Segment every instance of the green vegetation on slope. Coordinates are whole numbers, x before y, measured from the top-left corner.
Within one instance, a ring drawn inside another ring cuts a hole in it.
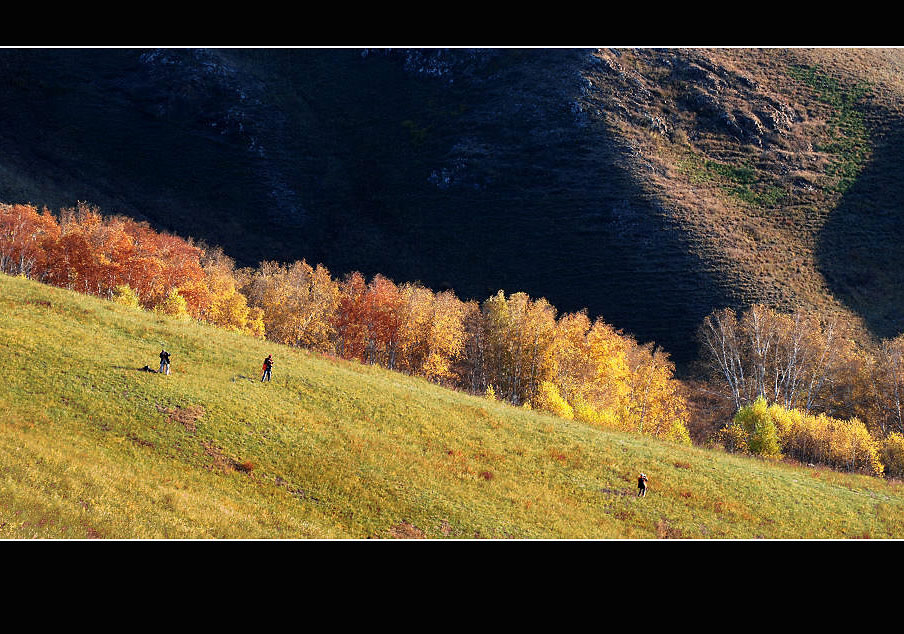
[[[729,195],[753,207],[772,208],[778,205],[786,196],[786,192],[780,187],[764,182],[766,177],[748,163],[738,166],[700,157],[689,152],[689,154],[677,162],[679,170],[687,175],[691,183],[713,183]]]
[[[0,276],[0,515],[0,538],[220,538],[347,538],[423,536],[437,538],[694,538],[899,537],[904,534],[904,488],[897,482],[761,461],[592,427],[458,393],[381,368],[339,361],[191,322],[182,322],[19,278]],[[170,377],[139,371],[145,364],[154,367],[162,344],[173,354]],[[259,383],[260,360],[271,352],[276,362],[272,384]],[[644,500],[634,497],[635,478],[641,470],[650,477],[650,492]]]
[[[791,65],[790,75],[815,91],[817,100],[831,107],[831,114],[827,121],[827,127],[832,140],[817,149],[829,153],[834,157],[827,169],[827,175],[837,182],[830,189],[842,194],[847,192],[856,181],[871,151],[869,133],[860,104],[870,95],[870,83],[862,81],[852,85],[846,85],[817,66]]]

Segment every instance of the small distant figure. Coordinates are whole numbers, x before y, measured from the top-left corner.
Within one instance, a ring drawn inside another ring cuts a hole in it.
[[[640,497],[645,497],[647,488],[647,482],[648,480],[645,474],[641,473],[638,479],[638,491],[637,495]]]
[[[162,349],[160,355],[160,366],[159,373],[163,373],[169,376],[170,370],[170,356],[168,352],[164,349]]]
[[[271,372],[273,364],[272,355],[268,355],[264,360],[262,369],[263,371],[261,382],[265,381],[263,380],[270,381],[271,379]]]

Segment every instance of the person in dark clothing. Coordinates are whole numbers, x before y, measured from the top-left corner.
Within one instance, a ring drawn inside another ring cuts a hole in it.
[[[162,349],[160,355],[160,368],[159,373],[164,373],[168,376],[170,369],[170,357],[168,352]]]
[[[263,363],[263,374],[261,380],[262,383],[264,380],[271,381],[271,371],[273,364],[272,355],[268,355],[265,359]]]
[[[647,482],[648,480],[645,474],[641,473],[638,479],[638,497],[645,497],[646,492],[647,488]]]

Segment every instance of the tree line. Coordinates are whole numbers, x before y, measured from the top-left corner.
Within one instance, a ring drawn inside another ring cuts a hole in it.
[[[631,430],[689,444],[687,400],[669,356],[654,344],[642,344],[598,318],[592,321],[585,311],[561,314],[546,299],[501,291],[483,301],[459,299],[452,290],[436,292],[417,282],[398,283],[378,274],[368,280],[358,271],[335,278],[323,264],[264,262],[255,267],[240,268],[220,249],[154,230],[146,223],[119,216],[105,216],[94,206],[83,203],[55,214],[29,205],[0,204],[0,271],[183,319],[195,319],[262,338],[425,378],[445,386],[609,428]]]
[[[182,319],[195,319],[269,340],[425,378],[439,384],[610,429],[633,431],[689,444],[694,419],[693,440],[762,455],[784,455],[841,468],[874,472],[880,455],[885,472],[904,475],[904,337],[865,342],[853,324],[836,315],[819,315],[800,310],[785,312],[757,304],[743,310],[717,309],[703,320],[698,333],[700,352],[693,376],[678,381],[669,355],[652,343],[643,344],[599,318],[591,319],[586,310],[561,314],[546,299],[501,291],[481,301],[459,299],[452,290],[436,292],[417,282],[397,283],[379,274],[368,279],[358,271],[335,278],[323,264],[265,262],[241,269],[221,249],[155,230],[145,223],[119,216],[105,216],[96,208],[81,202],[56,214],[27,205],[0,204],[0,273],[18,275]],[[876,446],[864,449],[866,458],[845,461],[837,457],[868,440]]]

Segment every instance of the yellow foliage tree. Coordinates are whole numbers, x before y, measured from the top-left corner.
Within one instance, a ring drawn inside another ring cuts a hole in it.
[[[597,407],[614,410],[624,405],[631,395],[631,386],[632,371],[629,360],[629,353],[635,343],[621,334],[610,325],[598,319],[594,323],[587,335],[587,357],[591,364],[591,375],[586,379],[584,393]]]
[[[403,284],[400,288],[404,315],[398,334],[397,368],[410,374],[423,374],[430,352],[430,330],[433,317],[435,297],[432,291],[419,284]],[[434,359],[430,365],[436,365],[440,359]]]
[[[206,308],[202,314],[203,320],[228,330],[250,334],[257,337],[263,337],[265,333],[261,309],[249,307],[247,298],[240,291],[233,260],[227,256],[219,248],[206,252],[201,264],[205,275],[204,286],[206,293]]]
[[[331,349],[333,330],[331,320],[339,299],[338,284],[331,277],[325,266],[312,267],[303,260],[289,265],[282,265],[275,262],[264,262],[252,273],[242,289],[251,306],[261,310],[263,323],[268,337],[278,342],[323,351]],[[254,315],[249,313],[249,318],[253,323]]]
[[[112,301],[118,304],[134,308],[141,308],[138,295],[126,284],[121,284],[114,287],[112,294]]]
[[[628,361],[629,369],[628,385],[629,389],[628,397],[623,411],[629,428],[634,429],[640,433],[668,439],[683,444],[691,444],[687,424],[689,415],[687,401],[680,382],[674,379],[674,367],[665,352],[651,346],[635,346],[631,349]]]
[[[525,293],[515,293],[507,297],[501,289],[497,294],[487,299],[483,305],[483,364],[487,380],[497,386],[502,398],[514,404],[533,401],[540,383],[551,378],[554,370],[556,311],[544,298],[533,300]]]
[[[173,288],[166,296],[163,300],[154,305],[153,310],[155,313],[165,315],[179,319],[190,319],[190,315],[187,309],[187,302],[180,294],[178,288]]]
[[[568,402],[563,398],[555,384],[549,381],[541,381],[534,403],[534,407],[554,414],[560,417],[570,420],[574,419],[575,415],[574,410]]]
[[[885,474],[891,477],[904,477],[904,435],[898,432],[893,432],[886,437],[882,444],[881,459],[885,466]]]
[[[464,349],[465,333],[464,326],[465,304],[458,299],[450,290],[434,295],[428,342],[429,354],[421,372],[427,377],[436,381],[456,377],[452,369]]]

